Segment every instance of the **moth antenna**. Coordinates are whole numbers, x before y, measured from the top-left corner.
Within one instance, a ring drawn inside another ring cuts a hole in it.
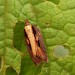
[[[35,18],[33,17],[38,18],[36,17],[35,16],[38,16],[36,15],[40,14],[41,10],[38,10],[34,8],[33,10],[33,14],[35,14],[33,16],[25,20],[31,20],[31,18]],[[35,11],[35,12],[34,13],[34,11]]]
[[[28,19],[25,20],[25,24],[26,26],[30,24],[29,20],[32,18],[33,18],[38,14],[40,13],[35,14],[33,17],[32,17]]]

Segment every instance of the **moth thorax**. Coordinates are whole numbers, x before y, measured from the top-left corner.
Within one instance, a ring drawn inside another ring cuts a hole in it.
[[[29,38],[32,37],[34,37],[33,30],[32,31],[32,26],[30,25],[26,26],[25,25],[25,30]]]
[[[29,26],[25,26],[25,29],[27,33],[31,33],[32,32],[32,28],[31,25],[27,25]]]

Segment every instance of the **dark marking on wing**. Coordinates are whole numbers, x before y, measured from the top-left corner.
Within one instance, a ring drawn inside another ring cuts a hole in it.
[[[34,34],[35,37],[35,34],[38,38],[38,42],[41,48],[45,51],[46,51],[45,44],[44,46],[44,41],[42,37],[42,35],[40,31],[36,26],[32,26]]]
[[[42,59],[40,55],[41,60],[44,60],[47,62],[48,60],[46,52],[46,50],[42,36],[41,32],[40,31],[36,26],[32,26],[35,38],[37,35],[38,39],[38,40],[35,41],[39,44],[38,45],[41,49],[41,51],[43,55],[43,59]]]

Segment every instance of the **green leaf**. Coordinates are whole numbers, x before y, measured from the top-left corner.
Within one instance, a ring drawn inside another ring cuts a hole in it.
[[[16,74],[22,75],[31,75],[29,74],[36,75],[71,75],[75,75],[75,55],[75,0],[39,0],[0,0],[0,55],[1,59],[0,62],[1,64],[0,75],[10,75],[12,72],[12,75],[18,75]],[[24,31],[23,33],[24,27],[24,23],[27,18],[29,20],[31,24],[36,25],[40,30],[41,31],[45,42],[47,54],[48,54],[48,63],[46,63],[44,62],[37,66],[35,65],[31,59],[30,55],[29,55],[25,44],[24,37]],[[65,49],[66,47],[69,51],[69,54],[66,56],[62,58],[61,57],[59,58],[55,57],[54,53],[54,49],[59,45],[64,46]],[[23,53],[24,54],[23,57],[21,54]],[[12,67],[13,68],[8,68],[8,67]],[[22,60],[21,59],[22,56]],[[16,73],[15,72],[16,70]]]
[[[11,9],[14,7],[12,3],[14,2],[11,0],[12,1],[8,0],[0,0],[0,50],[1,64],[0,74],[3,75],[5,75],[5,72],[8,66],[9,68],[10,66],[14,68],[19,75],[20,70],[21,60],[21,55],[18,51],[18,50],[15,49],[13,45],[13,30],[16,20],[17,22],[17,17],[16,17],[11,13]]]

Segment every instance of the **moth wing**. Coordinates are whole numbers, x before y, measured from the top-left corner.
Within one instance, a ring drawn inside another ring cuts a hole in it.
[[[39,64],[41,61],[42,60],[36,57],[35,58],[32,52],[31,45],[32,44],[28,43],[28,39],[29,40],[27,35],[24,29],[25,37],[25,39],[27,47],[28,50],[31,57],[35,64]]]
[[[40,31],[36,26],[32,26],[34,34],[34,35],[38,37],[38,42],[39,40],[38,44],[39,43],[41,48],[45,51],[46,48],[45,47],[44,43],[41,32]]]
[[[40,31],[36,26],[32,26],[34,34],[34,36],[38,38],[37,43],[38,41],[38,44],[40,47],[43,54],[45,58],[44,60],[47,61],[47,57],[46,50],[43,39],[42,35]]]

